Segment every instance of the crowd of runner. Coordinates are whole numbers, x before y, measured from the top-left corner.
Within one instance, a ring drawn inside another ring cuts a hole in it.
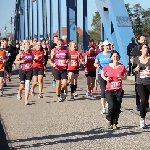
[[[119,53],[114,49],[114,43],[107,41],[100,41],[96,44],[94,41],[89,43],[87,52],[83,53],[77,49],[76,41],[70,41],[67,46],[62,39],[58,39],[58,37],[54,37],[53,43],[49,43],[49,41],[44,39],[39,42],[36,38],[29,41],[25,40],[14,43],[11,39],[5,39],[1,40],[0,45],[0,96],[3,96],[3,90],[6,85],[7,87],[6,81],[11,82],[11,76],[12,68],[19,64],[19,74],[20,84],[18,88],[17,99],[21,101],[23,90],[25,90],[25,98],[24,96],[25,105],[29,105],[29,96],[35,96],[34,88],[38,85],[38,98],[43,98],[43,79],[46,75],[46,66],[48,62],[51,67],[51,71],[53,78],[52,85],[56,86],[56,90],[57,102],[64,102],[65,99],[68,92],[67,87],[71,88],[70,89],[70,99],[74,99],[78,97],[77,88],[80,64],[84,65],[85,71],[85,76],[87,80],[87,88],[85,94],[88,98],[93,99],[97,98],[93,95],[93,91],[98,89],[98,83],[100,86],[101,103],[102,107],[101,114],[105,114],[107,120],[108,128],[117,129],[118,119],[121,112],[121,105],[124,92],[122,88],[122,80],[126,80],[127,76],[127,71],[125,66],[119,62],[121,57]],[[136,45],[137,51],[141,53],[137,56],[135,54],[129,59],[133,65],[133,71],[136,75],[136,86],[135,90],[139,98],[138,105],[138,111],[140,111],[140,128],[145,128],[145,120],[147,109],[149,108],[150,78],[150,59],[148,51],[148,46],[145,37],[141,36],[139,40],[138,47]],[[134,54],[134,48],[130,53]],[[106,108],[108,108],[108,113],[106,114]],[[140,39],[144,39],[143,41]],[[13,43],[15,46],[14,48]]]

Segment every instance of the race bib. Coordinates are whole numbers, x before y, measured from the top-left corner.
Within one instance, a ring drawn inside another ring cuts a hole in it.
[[[145,78],[145,70],[142,70],[138,73],[140,74],[140,78]]]
[[[67,64],[66,65],[65,60],[58,60],[58,66],[66,66]]]
[[[75,60],[71,60],[71,66],[78,66],[77,61]]]
[[[150,70],[145,70],[145,77],[150,77]]]
[[[28,70],[32,68],[32,64],[31,63],[27,63],[26,65],[25,63],[25,70]]]
[[[111,82],[111,90],[115,90],[123,88],[122,87],[122,85],[120,81],[115,81],[117,82]]]

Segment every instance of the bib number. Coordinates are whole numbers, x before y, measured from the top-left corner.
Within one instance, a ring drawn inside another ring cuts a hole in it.
[[[77,61],[75,60],[71,60],[71,66],[77,66]]]
[[[66,66],[65,60],[58,60],[58,66]]]
[[[27,63],[26,65],[25,63],[25,70],[28,70],[32,68],[32,64],[31,63]]]
[[[119,81],[117,82],[111,82],[111,90],[121,89],[121,82]]]
[[[145,70],[141,70],[143,71],[140,71],[140,78],[145,78]]]

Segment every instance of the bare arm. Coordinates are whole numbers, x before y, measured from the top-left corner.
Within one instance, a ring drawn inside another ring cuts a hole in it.
[[[51,53],[48,60],[49,64],[54,67],[54,48],[53,50],[52,48]]]
[[[108,79],[109,78],[105,77],[105,72],[103,71],[101,72],[101,76],[104,80],[108,81]]]
[[[96,58],[95,61],[94,65],[96,68],[100,67],[100,64]]]
[[[13,63],[18,64],[20,64],[21,63],[20,58],[21,58],[21,54],[19,53],[16,57],[15,62]]]

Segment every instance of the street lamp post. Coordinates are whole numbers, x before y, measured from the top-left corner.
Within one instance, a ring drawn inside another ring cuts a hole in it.
[[[12,35],[12,28],[13,20],[12,22],[13,17],[12,19],[12,13],[11,15],[11,19],[9,23],[11,24],[11,37]]]

